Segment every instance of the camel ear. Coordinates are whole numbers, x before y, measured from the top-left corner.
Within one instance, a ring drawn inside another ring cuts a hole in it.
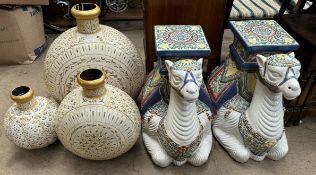
[[[293,52],[292,52],[288,54],[290,55],[288,56],[295,57],[295,53]]]
[[[201,69],[203,69],[203,58],[200,58],[198,61],[199,64]]]
[[[267,59],[265,56],[258,54],[257,56],[256,54],[256,59],[259,67],[263,67]]]
[[[165,64],[168,71],[170,74],[173,64],[174,63],[168,60],[165,60]]]

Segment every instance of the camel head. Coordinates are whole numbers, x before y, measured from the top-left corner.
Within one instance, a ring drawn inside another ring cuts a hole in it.
[[[203,58],[198,59],[200,60],[195,60],[189,59],[179,60],[175,62],[174,63],[168,60],[165,61],[169,76],[169,82],[171,87],[181,96],[187,101],[190,102],[194,102],[198,99],[199,95],[200,86],[201,86],[203,79],[202,72],[202,68]]]
[[[301,91],[300,85],[298,81],[300,74],[301,65],[299,61],[295,57],[294,52],[287,54],[277,54],[266,57],[262,55],[257,55],[256,59],[259,67],[259,77],[262,81],[270,90],[278,92],[282,92],[284,97],[289,100],[293,99],[300,95]]]

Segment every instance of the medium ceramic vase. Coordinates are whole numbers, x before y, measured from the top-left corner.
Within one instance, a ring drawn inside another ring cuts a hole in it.
[[[139,137],[141,126],[141,117],[137,105],[129,95],[123,91],[111,85],[104,84],[106,76],[101,70],[95,69],[88,69],[77,75],[78,83],[82,86],[75,89],[67,95],[61,103],[58,112],[58,121],[56,131],[59,138],[63,145],[71,152],[83,158],[95,160],[102,160],[111,159],[121,155],[130,149],[135,143]]]
[[[76,19],[77,27],[72,28],[60,35],[51,45],[46,56],[45,63],[45,80],[49,91],[54,98],[59,102],[72,90],[79,86],[76,82],[76,75],[82,71],[91,68],[97,68],[107,72],[107,83],[108,83],[117,87],[129,94],[132,98],[136,98],[140,90],[143,83],[145,74],[143,61],[132,42],[123,34],[117,30],[113,28],[99,24],[98,16],[100,13],[100,8],[94,4],[84,3],[82,4],[78,4],[72,7],[71,12]]]
[[[12,91],[11,98],[15,103],[10,107],[5,116],[4,121],[4,128],[7,138],[21,148],[30,149],[42,148],[56,141],[57,137],[55,130],[55,126],[58,104],[53,100],[48,99],[44,97],[38,96],[33,97],[33,91],[30,87],[22,86],[17,88]]]

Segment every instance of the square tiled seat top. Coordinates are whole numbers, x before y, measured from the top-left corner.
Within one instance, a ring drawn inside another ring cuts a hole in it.
[[[170,56],[168,57],[178,56],[176,57],[182,56],[187,57],[191,56],[195,56],[200,57],[209,56],[210,52],[211,51],[201,26],[197,25],[157,25],[154,27],[155,41],[156,49],[156,53],[158,57],[165,57]]]
[[[246,20],[242,21],[229,21],[229,28],[231,29],[235,36],[243,46],[249,53],[256,52],[261,52],[284,51],[293,51],[298,49],[299,45],[277,22],[273,20]]]

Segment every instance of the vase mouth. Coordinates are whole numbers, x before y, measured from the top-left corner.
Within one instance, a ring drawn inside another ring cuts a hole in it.
[[[101,12],[101,10],[98,5],[91,3],[81,3],[74,5],[71,9],[71,13],[76,19],[87,20],[97,18]]]
[[[21,86],[19,87],[18,87],[13,90],[12,91],[10,96],[12,100],[16,102],[17,103],[24,103],[30,101],[33,97],[34,92],[33,91],[30,87],[26,86]]]
[[[90,89],[95,89],[100,87],[103,86],[104,83],[106,78],[105,74],[102,70],[96,69],[88,69],[86,70],[85,70],[79,74],[78,74],[77,78],[79,85],[83,87],[83,88]]]

